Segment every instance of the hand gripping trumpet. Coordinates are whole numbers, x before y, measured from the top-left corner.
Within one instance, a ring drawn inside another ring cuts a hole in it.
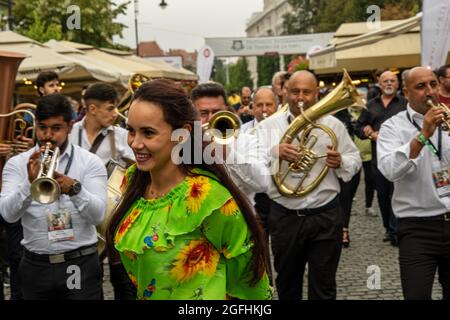
[[[440,126],[442,130],[447,132],[450,137],[450,109],[443,103],[437,102],[439,103],[434,103],[432,99],[433,98],[428,98],[426,102],[427,105],[431,108],[438,108],[443,110],[444,111],[442,115],[443,121],[440,125]]]
[[[53,150],[51,149],[52,145],[50,142],[47,142],[45,148],[41,165],[40,170],[36,179],[32,182],[31,187],[31,193],[32,199],[42,204],[49,204],[55,202],[60,196],[61,192],[59,184],[53,177],[55,171],[58,165],[60,152],[59,147],[57,147]]]

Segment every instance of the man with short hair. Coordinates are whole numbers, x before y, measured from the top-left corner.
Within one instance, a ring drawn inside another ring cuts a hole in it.
[[[90,151],[100,157],[105,166],[112,159],[116,161],[121,165],[125,167],[129,160],[135,161],[133,152],[127,143],[128,132],[123,128],[113,125],[117,117],[117,110],[116,106],[117,100],[117,93],[112,85],[105,83],[97,83],[88,87],[85,92],[83,97],[86,104],[86,115],[83,120],[75,123],[69,137],[70,142]]]
[[[376,154],[378,132],[383,122],[398,113],[406,109],[407,100],[397,94],[399,83],[396,75],[389,70],[380,75],[380,88],[382,93],[368,102],[367,106],[367,110],[363,110],[355,126],[355,134],[362,139],[371,139],[372,143],[372,155]],[[377,197],[380,210],[385,231],[383,241],[390,241],[391,245],[397,246],[396,225],[396,220],[392,210],[391,202],[393,190],[393,184],[384,177],[377,167],[377,157],[372,156],[372,172],[377,192]]]
[[[236,110],[243,124],[250,121],[254,118],[251,114],[252,102],[252,90],[248,87],[242,87],[240,93],[240,103],[236,108]]]
[[[277,98],[277,105],[281,105],[282,106],[284,102],[283,93],[283,83],[285,82],[287,73],[289,72],[283,71],[278,71],[273,75],[272,80],[272,89],[275,94]]]
[[[431,300],[433,284],[436,272],[438,272],[444,300],[450,300],[450,196],[449,192],[450,144],[450,137],[441,129],[443,110],[438,108],[430,108],[426,102],[430,98],[437,102],[439,91],[438,80],[432,71],[423,67],[417,67],[410,70],[405,80],[405,95],[408,100],[407,109],[390,118],[382,124],[378,138],[377,152],[378,166],[383,175],[395,184],[392,202],[394,212],[398,219],[399,258],[401,282],[405,300]]]
[[[36,137],[38,142],[35,147],[8,160],[3,171],[3,184],[0,200],[0,213],[5,220],[11,223],[21,219],[24,232],[22,243],[25,249],[19,268],[24,298],[28,300],[101,299],[101,287],[100,268],[96,245],[97,239],[95,226],[102,221],[106,207],[106,169],[98,157],[69,142],[68,136],[73,124],[70,102],[62,95],[56,93],[40,98],[36,110]],[[47,143],[51,144],[51,151],[59,146],[60,152],[53,177],[61,190],[59,196],[55,202],[48,204],[41,204],[31,197],[31,185],[38,176],[42,163],[42,153]]]
[[[59,77],[58,74],[52,71],[46,71],[38,74],[36,81],[37,91],[40,96],[44,96],[49,95],[55,93],[60,93],[61,89],[59,81]]]
[[[251,111],[253,115],[254,119],[246,123],[242,127],[242,131],[247,132],[251,131],[260,122],[269,116],[276,112],[277,108],[276,100],[276,96],[274,92],[268,87],[259,87],[255,92]]]
[[[340,256],[343,223],[339,205],[338,195],[340,191],[339,178],[348,181],[357,173],[361,166],[361,159],[358,150],[351,139],[344,125],[333,116],[324,116],[316,122],[331,128],[339,142],[336,150],[332,149],[330,137],[322,131],[316,129],[312,132],[318,136],[314,151],[326,157],[318,159],[316,164],[305,179],[306,186],[311,183],[325,166],[329,168],[328,173],[319,185],[304,197],[289,197],[281,194],[274,182],[270,179],[267,193],[270,199],[270,213],[268,219],[275,270],[277,274],[276,283],[279,299],[302,299],[303,279],[306,265],[308,262],[308,299],[336,299],[336,273]],[[280,144],[281,139],[292,121],[301,114],[301,108],[308,109],[317,103],[319,91],[317,80],[313,74],[307,71],[297,71],[288,81],[287,101],[290,108],[285,112],[278,112],[262,122],[256,129],[257,136],[267,151],[265,155],[266,166],[270,167],[279,159],[289,163],[297,161],[299,156],[298,141]],[[285,182],[294,187],[302,177],[300,172],[291,172],[285,176]]]
[[[264,150],[260,147],[256,136],[244,132],[240,132],[236,140],[229,144],[224,146],[223,159],[218,159],[224,161],[230,171],[233,181],[247,194],[250,201],[253,201],[254,192],[265,192],[271,176],[268,174],[263,161]],[[227,110],[225,90],[219,83],[210,82],[196,86],[191,93],[192,100],[194,105],[200,113],[202,124],[208,123],[214,114],[220,111]]]
[[[443,103],[449,107],[450,109],[450,64],[446,64],[448,65],[441,66],[438,70],[437,75],[439,82],[439,102]]]

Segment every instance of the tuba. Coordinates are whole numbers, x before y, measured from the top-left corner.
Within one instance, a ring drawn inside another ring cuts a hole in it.
[[[228,111],[224,110],[215,113],[211,118],[208,123],[202,124],[202,129],[205,130],[205,134],[210,135],[216,143],[221,144],[228,144],[234,141],[239,135],[241,124],[240,118],[235,113]]]
[[[4,114],[0,114],[0,118],[4,118],[11,117],[8,127],[8,131],[5,138],[0,140],[0,143],[9,144],[12,148],[12,152],[8,155],[7,159],[12,156],[16,155],[24,149],[28,149],[27,143],[19,140],[19,137],[25,137],[34,140],[35,136],[35,117],[34,113],[28,110],[29,108],[34,109],[36,105],[28,104],[20,104],[11,112]],[[26,121],[23,115],[28,115],[30,122]]]
[[[304,111],[301,104],[301,114],[294,119],[281,139],[279,144],[290,143],[297,137],[299,141],[298,150],[299,154],[298,158],[293,162],[284,164],[284,160],[277,159],[274,163],[272,179],[281,195],[288,197],[301,197],[306,195],[315,189],[327,175],[329,169],[325,164],[317,176],[307,185],[303,186],[317,160],[326,156],[318,154],[312,149],[318,140],[318,136],[310,133],[314,129],[318,129],[324,131],[330,138],[333,150],[336,150],[338,142],[335,134],[329,127],[315,122],[325,116],[333,114],[354,105],[365,107],[364,101],[359,95],[353,84],[351,79],[346,70],[344,69],[343,79],[339,85],[324,98],[306,110]],[[299,181],[292,185],[286,184],[286,179],[291,172],[299,177]],[[288,168],[282,173],[283,165]]]
[[[446,104],[440,102],[436,103],[434,102],[432,98],[428,98],[426,102],[427,105],[431,108],[438,108],[443,110],[442,119],[443,120],[440,126],[442,130],[447,132],[450,137],[450,111],[449,106],[448,108]]]
[[[128,82],[128,90],[123,96],[117,107],[118,111],[118,119],[127,120],[125,113],[129,108],[132,97],[136,90],[145,82],[149,81],[151,79],[146,76],[142,74],[136,73],[131,76]]]
[[[16,76],[20,64],[27,56],[19,53],[4,51],[0,51],[0,114],[4,114],[0,119],[0,141],[5,140],[12,141],[10,125],[8,122],[7,115],[11,110],[11,103],[15,86]],[[5,159],[0,159],[0,172],[1,172]]]
[[[56,146],[54,150],[51,149],[52,145],[50,142],[47,142],[45,148],[41,165],[40,170],[36,179],[32,182],[31,187],[31,195],[32,199],[42,204],[49,204],[55,202],[60,196],[61,192],[59,184],[53,177],[55,171],[58,165],[60,152],[58,147]]]

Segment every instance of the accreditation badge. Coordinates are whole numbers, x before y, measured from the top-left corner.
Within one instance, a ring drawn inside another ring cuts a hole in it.
[[[47,212],[48,234],[49,240],[54,242],[59,241],[74,240],[74,231],[72,225],[72,216],[70,212],[67,208],[59,208],[55,211],[54,207],[53,209]]]
[[[446,198],[450,196],[450,170],[448,166],[444,166],[438,161],[433,161],[432,170],[432,176],[435,187],[439,197],[442,199],[442,198]]]

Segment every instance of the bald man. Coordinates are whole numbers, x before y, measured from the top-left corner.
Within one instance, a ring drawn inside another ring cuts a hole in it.
[[[237,112],[243,124],[250,121],[254,118],[251,114],[252,100],[252,90],[248,87],[242,87],[240,93],[240,101],[241,101],[239,105],[235,106]]]
[[[341,251],[341,242],[343,222],[339,207],[338,196],[340,189],[338,178],[348,181],[358,172],[361,166],[361,158],[357,149],[343,124],[333,116],[326,116],[316,121],[330,128],[335,134],[339,142],[336,150],[332,150],[330,138],[323,131],[315,129],[311,131],[319,137],[313,149],[319,155],[323,155],[312,169],[303,186],[309,185],[325,165],[330,170],[318,187],[304,197],[286,197],[281,194],[272,180],[270,180],[267,193],[270,199],[270,212],[267,222],[270,233],[275,269],[277,273],[276,283],[279,299],[302,299],[303,278],[306,264],[308,262],[308,298],[315,300],[320,299],[327,300],[336,299],[336,273]],[[297,139],[291,144],[280,144],[280,140],[291,122],[301,113],[301,106],[306,110],[317,102],[319,91],[317,80],[311,72],[299,71],[292,75],[288,82],[287,100],[289,107],[287,111],[275,114],[260,123],[256,130],[259,142],[268,150],[266,164],[270,168],[277,159],[285,160],[285,164],[296,160],[299,156]],[[286,178],[286,182],[293,190],[302,177],[297,173],[289,173]]]
[[[438,100],[439,87],[438,80],[431,70],[421,67],[417,67],[410,70],[405,80],[404,93],[408,100],[407,109],[390,118],[382,125],[378,139],[378,167],[385,177],[394,183],[393,209],[398,221],[399,254],[400,270],[404,299],[431,299],[433,282],[436,271],[439,271],[439,280],[442,286],[444,300],[450,300],[450,179],[449,175],[450,161],[450,137],[440,129],[443,111],[437,108],[431,108],[426,104],[427,99]]]
[[[399,83],[397,76],[390,71],[386,71],[381,74],[379,82],[381,94],[367,103],[367,110],[363,110],[355,126],[355,133],[362,139],[371,139],[372,153],[372,169],[375,186],[377,193],[377,198],[385,231],[382,241],[390,241],[391,245],[396,246],[398,244],[396,232],[397,232],[396,220],[392,210],[391,202],[393,190],[393,184],[385,178],[377,168],[376,152],[378,132],[383,122],[398,113],[406,109],[407,100],[397,94]]]
[[[254,96],[254,100],[251,111],[254,119],[246,123],[242,127],[242,132],[248,132],[255,128],[257,124],[269,116],[276,112],[277,108],[277,99],[275,94],[270,87],[260,87],[255,91]]]

